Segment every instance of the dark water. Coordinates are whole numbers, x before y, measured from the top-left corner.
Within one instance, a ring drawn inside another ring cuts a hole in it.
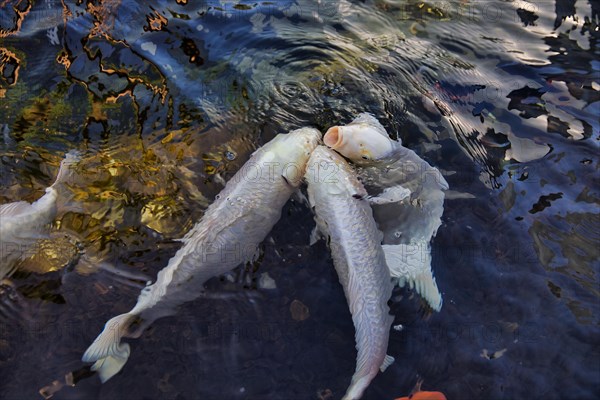
[[[391,308],[402,330],[392,330],[389,352],[397,361],[373,381],[364,399],[390,399],[408,395],[419,376],[425,389],[443,391],[449,399],[588,399],[600,397],[599,211],[600,7],[597,1],[408,1],[404,0],[239,2],[231,1],[0,1],[0,203],[37,199],[52,181],[64,152],[77,147],[85,155],[70,183],[83,210],[60,213],[51,240],[45,241],[0,290],[0,398],[8,399],[40,398],[39,390],[53,383],[57,399],[291,399],[342,398],[354,369],[354,331],[343,293],[323,242],[308,247],[313,217],[304,205],[291,201],[265,244],[260,262],[209,282],[209,295],[184,306],[178,315],[157,321],[140,339],[132,340],[132,355],[121,373],[102,386],[79,359],[108,318],[131,309],[143,283],[82,261],[91,258],[109,260],[117,270],[153,278],[180,246],[176,241],[198,220],[228,177],[238,169],[254,149],[278,133],[308,125],[322,129],[349,122],[358,112],[371,112],[397,137],[444,173],[455,195],[446,201],[443,223],[433,243],[433,265],[445,301],[441,313],[431,314],[408,290],[396,290]],[[261,289],[260,278],[267,272],[277,289]]]

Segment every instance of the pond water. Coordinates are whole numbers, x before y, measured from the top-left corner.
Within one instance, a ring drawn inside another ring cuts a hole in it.
[[[131,340],[132,353],[122,372],[103,385],[79,359],[110,317],[131,309],[145,280],[153,280],[181,244],[176,241],[198,220],[228,178],[239,169],[253,151],[276,134],[309,125],[322,129],[349,122],[360,112],[372,112],[391,134],[443,172],[453,192],[448,194],[441,228],[433,242],[433,268],[445,303],[440,313],[432,313],[410,290],[396,289],[390,305],[395,318],[388,351],[397,361],[371,383],[364,399],[391,399],[408,395],[420,376],[426,389],[444,392],[449,399],[576,399],[600,397],[599,208],[600,6],[596,0],[516,1],[317,0],[279,1],[138,1],[5,0],[0,3],[0,203],[38,199],[52,182],[65,151],[78,148],[84,154],[69,183],[79,208],[60,212],[50,234],[0,287],[0,397],[6,399],[41,398],[40,390],[59,399],[340,399],[349,383],[355,364],[354,329],[343,293],[324,242],[308,246],[313,223],[309,208],[292,199],[263,247],[259,261],[207,282],[207,295],[183,306],[177,315],[156,321],[139,339]],[[267,276],[274,280],[276,289],[263,288]]]

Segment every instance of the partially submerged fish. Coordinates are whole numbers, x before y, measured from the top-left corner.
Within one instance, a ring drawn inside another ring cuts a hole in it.
[[[47,228],[57,214],[57,207],[62,187],[68,180],[71,175],[70,167],[79,160],[79,155],[73,151],[66,154],[60,165],[56,180],[50,187],[46,188],[45,193],[41,198],[32,203],[21,201],[0,205],[0,280],[13,273],[18,263],[34,243],[40,239],[47,237]]]
[[[310,158],[305,178],[308,184],[309,201],[314,211],[318,229],[328,240],[334,264],[347,299],[355,328],[357,356],[356,369],[346,394],[342,399],[348,400],[359,399],[379,370],[383,370],[393,362],[393,358],[386,355],[390,327],[393,321],[387,304],[392,292],[392,285],[381,244],[381,235],[376,226],[364,187],[358,180],[354,171],[340,155],[324,146],[319,146],[313,152]]]
[[[83,362],[95,362],[92,368],[98,373],[103,383],[120,371],[129,356],[130,346],[120,341],[125,337],[138,337],[148,325],[158,318],[173,314],[178,305],[196,298],[202,293],[203,285],[208,279],[227,272],[239,265],[255,258],[259,245],[279,219],[282,207],[301,183],[306,164],[312,151],[320,141],[321,133],[314,128],[302,128],[286,134],[281,134],[257,150],[241,169],[236,173],[206,211],[203,217],[187,234],[181,241],[185,244],[170,260],[167,266],[159,272],[155,283],[143,289],[134,308],[129,312],[115,317],[107,322],[103,331],[83,355]]]
[[[442,393],[437,391],[422,391],[421,388],[423,381],[422,379],[419,379],[409,395],[404,397],[398,398],[394,400],[447,400],[446,396]]]
[[[390,139],[384,127],[370,114],[362,113],[348,125],[331,127],[324,136],[324,143],[359,166],[358,172],[369,192],[379,194],[370,198],[375,219],[384,235],[383,241],[387,264],[393,277],[397,278],[400,286],[407,284],[421,295],[434,310],[441,310],[442,298],[431,270],[431,254],[430,243],[440,225],[443,211],[444,191],[448,189],[448,184],[438,170],[423,160],[413,151],[402,146],[401,142]]]

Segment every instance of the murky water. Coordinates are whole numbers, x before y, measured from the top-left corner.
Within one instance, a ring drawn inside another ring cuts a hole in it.
[[[371,112],[408,147],[444,172],[453,192],[445,204],[443,223],[433,244],[435,275],[445,300],[441,313],[432,314],[407,290],[396,290],[391,306],[400,330],[392,330],[389,352],[397,361],[373,381],[364,399],[388,399],[408,395],[419,376],[425,378],[424,389],[443,391],[449,399],[592,398],[600,397],[599,207],[600,11],[597,1],[409,1],[405,0],[236,2],[232,1],[0,1],[0,203],[38,199],[53,180],[64,152],[77,147],[85,154],[69,184],[81,209],[65,209],[54,222],[51,236],[35,247],[14,276],[0,287],[0,397],[7,399],[38,398],[44,386],[60,399],[166,398],[171,399],[340,399],[354,370],[354,328],[325,244],[307,245],[313,224],[310,210],[291,200],[265,245],[259,262],[208,282],[208,295],[184,306],[178,315],[157,321],[140,339],[132,340],[132,355],[121,373],[102,386],[79,359],[108,318],[131,309],[145,280],[152,279],[181,245],[173,240],[182,236],[202,215],[227,178],[237,171],[252,151],[278,133],[310,124],[322,129],[349,122],[358,112]],[[276,289],[262,288],[266,273],[275,281]],[[94,260],[108,260],[114,268],[101,267]]]

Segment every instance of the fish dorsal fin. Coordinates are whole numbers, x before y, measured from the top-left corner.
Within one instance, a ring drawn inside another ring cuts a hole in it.
[[[399,286],[408,286],[416,291],[435,311],[439,311],[442,306],[442,298],[431,270],[431,261],[430,248],[428,243],[423,241],[418,243],[391,245],[382,245],[385,255],[387,265],[393,278],[397,278]]]
[[[10,217],[32,212],[32,205],[25,201],[19,201],[0,205],[0,217]]]

